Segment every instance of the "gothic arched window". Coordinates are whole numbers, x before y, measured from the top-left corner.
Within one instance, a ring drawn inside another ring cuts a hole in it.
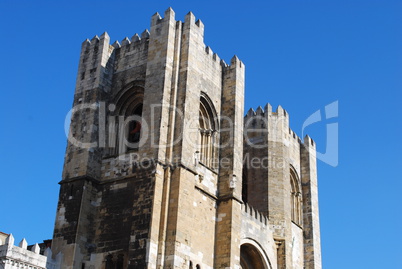
[[[126,90],[122,91],[117,98],[113,113],[114,117],[110,117],[114,122],[109,122],[109,144],[111,148],[111,153],[119,154],[123,154],[129,151],[138,149],[141,136],[143,101],[143,95],[144,91],[142,87],[138,86],[131,86]]]
[[[298,179],[296,171],[292,168],[290,170],[291,198],[291,217],[292,221],[299,225],[303,224],[302,223],[302,209],[301,207],[302,203],[301,188],[299,179]]]
[[[200,100],[199,119],[199,158],[200,162],[206,166],[211,168],[215,168],[218,156],[218,150],[217,146],[218,140],[218,133],[217,131],[218,127],[216,114],[213,108],[212,103],[205,95],[202,95]]]

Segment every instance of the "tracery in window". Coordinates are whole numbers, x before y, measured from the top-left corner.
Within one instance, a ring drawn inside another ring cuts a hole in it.
[[[292,221],[299,225],[301,225],[302,221],[302,211],[301,207],[302,201],[301,188],[299,179],[298,179],[296,171],[292,168],[290,170],[291,198],[291,217]]]
[[[216,114],[212,106],[212,103],[208,100],[206,96],[202,95],[200,100],[199,119],[199,151],[200,155],[199,158],[200,162],[206,166],[211,168],[215,168],[216,166],[218,155],[218,146],[217,148],[218,140],[217,121]]]
[[[117,99],[113,119],[116,123],[109,123],[110,128],[115,125],[114,134],[112,130],[109,130],[109,145],[112,145],[112,152],[116,154],[122,154],[132,150],[137,150],[138,148],[141,137],[142,121],[143,99],[143,95],[144,91],[142,87],[136,86],[131,86],[128,90],[124,90]]]

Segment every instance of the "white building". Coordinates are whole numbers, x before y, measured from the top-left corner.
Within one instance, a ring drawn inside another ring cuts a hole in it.
[[[12,269],[16,268],[20,269],[24,268],[29,269],[55,269],[55,262],[51,258],[52,253],[50,248],[46,248],[44,255],[40,255],[40,248],[37,243],[32,247],[32,251],[27,249],[28,245],[27,241],[23,238],[17,247],[14,244],[14,238],[12,234],[7,234],[0,232],[0,269]]]

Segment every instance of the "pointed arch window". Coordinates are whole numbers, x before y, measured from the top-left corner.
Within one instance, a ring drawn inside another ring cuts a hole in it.
[[[291,197],[291,218],[294,223],[301,226],[302,222],[302,207],[301,209],[302,201],[301,188],[299,179],[296,172],[292,167],[290,170]]]
[[[117,98],[115,108],[112,115],[114,116],[109,119],[114,121],[109,123],[109,138],[110,154],[123,154],[129,151],[138,149],[141,136],[142,123],[143,99],[144,91],[142,87],[138,86],[133,86],[123,91]]]
[[[211,101],[204,95],[202,95],[200,100],[199,117],[199,159],[201,163],[210,168],[215,169],[217,161],[218,155],[218,146],[217,148],[218,140],[218,127],[216,114]]]

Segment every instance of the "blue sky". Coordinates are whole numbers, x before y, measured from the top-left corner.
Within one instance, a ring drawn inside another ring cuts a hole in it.
[[[401,121],[402,57],[402,1],[309,1],[305,0],[283,1],[107,1],[2,1],[0,7],[1,43],[2,62],[0,66],[1,88],[0,94],[1,106],[0,158],[1,178],[0,210],[1,214],[0,231],[14,234],[18,242],[25,236],[30,244],[51,238],[53,228],[66,141],[64,130],[64,119],[72,104],[81,41],[107,31],[113,40],[122,40],[149,27],[150,17],[157,11],[162,14],[170,6],[174,9],[178,20],[183,20],[186,13],[190,10],[205,23],[205,43],[228,63],[235,53],[246,64],[246,95],[245,110],[270,103],[275,107],[280,104],[289,112],[291,127],[300,137],[304,120],[318,110],[323,111],[326,105],[338,101],[338,117],[318,122],[304,129],[317,143],[319,152],[326,153],[326,127],[328,123],[339,123],[338,166],[334,167],[323,162],[318,161],[319,188],[323,268],[402,268],[401,194],[402,184],[398,170],[402,165]]]

